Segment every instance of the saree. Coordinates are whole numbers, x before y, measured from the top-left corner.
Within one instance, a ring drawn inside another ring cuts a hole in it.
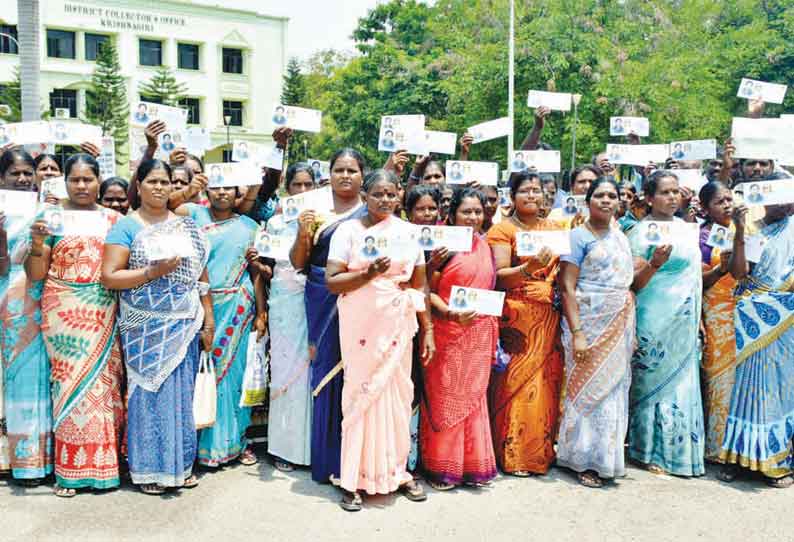
[[[45,283],[41,302],[43,335],[51,364],[55,473],[57,485],[64,488],[89,488],[102,489],[116,487],[120,484],[118,460],[124,414],[121,392],[122,364],[116,322],[117,298],[100,283],[105,231],[93,236],[56,236],[46,239],[51,248],[50,268]],[[101,207],[96,213],[101,213],[107,229],[113,226],[122,215]]]
[[[487,482],[495,477],[497,473],[488,413],[487,392],[491,369],[496,350],[499,330],[497,317],[479,316],[467,326],[441,318],[433,318],[434,336],[437,350],[433,359],[424,369],[425,394],[421,403],[421,417],[420,430],[423,469],[428,478],[440,483],[454,484]],[[454,254],[441,272],[437,294],[449,305],[452,286],[459,286],[490,290],[495,286],[496,272],[490,247],[486,240],[475,234],[471,252]]]
[[[497,464],[506,473],[525,471],[540,474],[547,472],[555,457],[554,446],[558,423],[563,369],[559,330],[559,314],[553,306],[554,294],[553,285],[559,266],[559,260],[555,256],[544,266],[534,257],[527,271],[531,274],[522,285],[506,291],[505,305],[500,323],[500,342],[503,350],[512,357],[504,372],[492,374],[489,390],[489,407]],[[507,246],[511,248],[513,267],[527,260],[516,256],[516,233],[520,231],[514,220],[510,219],[493,226],[488,233],[488,242],[493,246]],[[564,230],[566,225],[544,218],[535,225],[538,230]]]
[[[118,222],[106,240],[106,244],[117,244],[130,249],[128,269],[139,269],[150,265],[146,248],[148,243],[157,241],[157,236],[163,234],[181,235],[193,248],[193,257],[182,257],[176,271],[135,288],[121,291],[119,327],[127,374],[128,392],[127,399],[128,419],[127,442],[129,468],[133,484],[158,484],[165,487],[180,487],[191,474],[196,454],[197,442],[192,403],[199,352],[198,332],[203,325],[203,309],[199,300],[199,278],[207,262],[208,249],[205,237],[191,218],[182,218],[143,227],[134,217],[125,217]]]
[[[415,290],[402,288],[400,284],[410,280],[416,265],[424,266],[424,256],[419,247],[414,246],[397,256],[392,252],[391,265],[387,271],[356,290],[340,295],[338,299],[341,354],[344,366],[344,385],[342,391],[342,425],[340,486],[351,493],[361,489],[369,494],[389,494],[413,479],[406,467],[411,446],[410,427],[413,393],[411,377],[413,338],[418,329],[416,313],[425,310],[425,295]],[[359,220],[350,220],[336,229],[327,259],[345,263],[349,271],[362,271],[373,261],[364,254],[363,235],[410,238],[414,227],[393,215],[367,229]]]
[[[703,322],[705,329],[705,341],[701,366],[701,373],[703,380],[703,396],[706,426],[705,459],[714,462],[719,462],[719,455],[723,441],[735,376],[736,362],[734,320],[735,300],[733,292],[737,281],[727,272],[719,281],[703,292]],[[703,258],[703,271],[706,272],[720,266],[722,255],[719,250],[705,244],[710,232],[710,226],[701,229],[701,250]]]
[[[296,465],[309,465],[311,461],[312,391],[309,377],[310,367],[305,296],[306,276],[293,268],[290,262],[277,260],[274,267],[268,299],[269,309],[270,357],[270,396],[268,418],[268,453]],[[297,237],[298,221],[285,223],[281,214],[268,221],[267,230],[272,236],[287,237],[293,240]]]
[[[670,474],[682,476],[698,476],[704,474],[704,427],[699,372],[700,354],[698,334],[701,311],[702,282],[701,253],[694,235],[675,244],[667,262],[658,269],[648,283],[636,296],[636,326],[637,345],[632,361],[632,385],[630,399],[629,456],[639,463],[657,465]],[[628,233],[633,255],[650,261],[654,249],[645,238],[645,230],[641,223]],[[676,217],[675,222],[684,223]]]
[[[794,338],[794,262],[791,257],[794,252],[794,222],[789,216],[780,221],[764,226],[760,231],[767,241],[759,261],[737,287],[735,313],[736,369],[728,416],[719,458],[724,463],[735,464],[759,472],[770,478],[780,478],[792,472],[792,439],[794,433]]]
[[[5,428],[8,439],[9,465],[14,479],[41,479],[53,472],[52,441],[52,397],[50,393],[50,364],[41,331],[41,299],[44,281],[29,281],[25,273],[23,264],[29,245],[29,231],[31,220],[7,215],[6,226],[10,266],[8,275],[0,278],[0,353],[2,358]]]
[[[586,337],[588,352],[584,360],[576,361],[573,348],[573,337],[567,319],[563,319],[562,328],[565,357],[566,388],[557,446],[557,464],[578,472],[595,471],[601,479],[625,476],[624,445],[628,424],[628,405],[631,380],[631,360],[634,348],[635,318],[634,297],[630,290],[634,273],[632,256],[628,241],[616,224],[603,238],[597,238],[585,227],[576,228],[571,235],[572,253],[560,258],[580,268],[576,289],[576,299],[579,310],[580,326]]]
[[[237,216],[221,222],[213,222],[209,209],[198,205],[188,204],[188,209],[191,217],[209,242],[209,252],[207,264],[215,325],[215,332],[210,358],[215,367],[217,384],[216,407],[216,420],[213,426],[200,430],[198,444],[198,462],[204,466],[216,467],[234,460],[245,450],[247,443],[245,433],[251,422],[251,408],[239,406],[247,357],[247,349],[255,314],[254,287],[247,271],[248,265],[245,255],[247,248],[252,246],[257,224],[246,216]]]
[[[311,456],[312,480],[325,483],[339,477],[340,470],[343,376],[342,372],[337,297],[326,288],[325,269],[332,237],[338,226],[346,221],[357,218],[366,213],[366,209],[360,206],[348,212],[328,218],[315,234],[315,243],[311,253],[304,297],[306,312],[309,350],[312,355],[310,380],[313,398],[313,407],[311,441]]]

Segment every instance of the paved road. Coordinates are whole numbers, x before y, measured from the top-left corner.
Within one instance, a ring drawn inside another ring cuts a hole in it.
[[[572,541],[650,541],[657,542],[794,540],[794,489],[774,490],[751,478],[728,485],[715,481],[713,467],[705,478],[691,480],[655,475],[633,468],[619,483],[602,490],[583,489],[568,471],[554,468],[548,476],[526,479],[499,477],[491,488],[480,490],[460,489],[444,493],[430,492],[426,503],[413,503],[401,497],[380,497],[365,499],[365,509],[357,514],[346,513],[337,506],[339,495],[333,488],[313,483],[307,470],[284,474],[277,471],[266,461],[251,467],[236,465],[214,473],[203,472],[199,487],[160,497],[145,496],[128,485],[116,491],[78,494],[73,500],[54,498],[49,487],[25,489],[0,480],[0,542],[51,540],[56,541],[160,540],[260,542],[321,541],[367,542],[373,539],[406,542],[430,540],[531,542],[535,540]]]

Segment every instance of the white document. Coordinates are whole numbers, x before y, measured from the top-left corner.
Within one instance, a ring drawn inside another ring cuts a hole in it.
[[[479,315],[498,316],[502,316],[504,303],[505,293],[500,291],[486,290],[452,285],[448,306],[451,312],[459,312],[476,311]]]
[[[288,127],[294,130],[317,133],[321,131],[322,112],[317,110],[279,104],[276,104],[273,109],[272,120],[273,124],[277,127]]]
[[[164,161],[169,161],[171,152],[179,148],[184,146],[184,142],[186,138],[184,130],[175,129],[173,130],[169,129],[158,135],[158,143],[157,156]]]
[[[472,247],[473,235],[472,228],[459,226],[416,226],[416,231],[414,237],[420,248],[424,251],[430,251],[442,247],[446,247],[449,251],[456,252],[470,252]]]
[[[68,194],[66,188],[65,180],[64,176],[60,176],[42,180],[39,192],[39,201],[43,203],[48,195],[51,194],[59,200],[68,199]]]
[[[530,169],[543,173],[553,173],[560,172],[560,152],[555,150],[545,151],[547,150],[540,150],[526,151],[520,150],[512,152],[511,172],[518,172]]]
[[[101,127],[75,122],[54,121],[50,123],[50,136],[48,140],[59,145],[79,145],[84,142],[89,142],[101,147],[102,142],[102,131]]]
[[[129,142],[130,158],[131,162],[139,162],[142,158],[148,147],[148,143],[145,134],[145,129],[138,127],[130,127]],[[131,173],[134,173],[134,163]]]
[[[330,163],[326,161],[322,161],[317,159],[309,159],[305,161],[310,165],[312,169],[314,174],[315,182],[319,182],[321,180],[325,180],[330,179]]]
[[[670,171],[678,177],[680,186],[685,187],[691,190],[696,194],[698,194],[700,190],[707,182],[707,181],[699,169],[676,169]]]
[[[29,153],[34,159],[43,154],[55,154],[55,147],[53,143],[35,143],[33,144],[25,144],[24,147],[25,151]]]
[[[74,211],[62,210],[62,233],[59,235],[68,236],[91,237],[98,237],[104,239],[108,231],[108,224],[101,212],[95,211]]]
[[[492,162],[456,161],[446,161],[446,184],[465,184],[471,182],[477,182],[481,185],[485,185],[498,186],[499,167],[498,163]]]
[[[749,206],[786,204],[794,202],[794,180],[790,179],[780,179],[782,180],[769,181],[747,182],[741,183],[744,203]]]
[[[729,227],[725,227],[715,223],[712,226],[706,244],[711,247],[718,248],[723,252],[732,250],[734,234]]]
[[[21,217],[28,218],[35,216],[37,209],[37,201],[38,193],[30,191],[0,190],[0,210],[7,216]]]
[[[639,145],[607,144],[606,152],[610,163],[615,164],[620,164],[646,166],[649,162],[660,163],[664,163],[669,155],[669,150],[667,145],[663,144]]]
[[[150,123],[156,120],[163,121],[166,125],[168,130],[179,130],[185,132],[187,125],[188,109],[141,101],[136,103],[130,112],[130,126],[145,127]]]
[[[675,245],[684,246],[693,244],[698,242],[699,232],[697,223],[688,223],[680,221],[658,221],[642,220],[639,225],[646,244],[653,246],[660,245]]]
[[[295,235],[274,235],[266,231],[264,227],[257,231],[255,242],[255,247],[260,257],[265,257],[274,259],[280,261],[289,261],[289,253],[294,242]],[[286,228],[282,232],[287,233]]]
[[[186,233],[172,232],[153,236],[146,241],[145,250],[147,258],[151,261],[159,261],[177,257],[192,257],[195,253],[193,244],[190,235]]]
[[[355,243],[353,249],[362,258],[366,261],[373,261],[382,257],[387,257],[393,260],[404,259],[407,254],[415,254],[417,240],[409,236],[388,236],[379,231],[375,232],[366,231]]]
[[[760,261],[765,246],[768,240],[764,235],[758,234],[759,235],[747,236],[745,238],[745,257],[748,262],[757,263]]]
[[[206,166],[208,174],[208,184],[209,188],[218,187],[253,186],[262,184],[262,177],[261,168],[254,161],[247,161],[245,162],[238,162],[209,164]]]
[[[642,117],[627,117],[619,116],[610,118],[610,135],[615,136],[621,136],[633,134],[637,136],[646,137],[649,135],[649,119]]]
[[[41,219],[47,224],[49,235],[56,236],[62,236],[64,233],[64,208],[60,205],[44,205]]]
[[[531,108],[536,108],[544,106],[552,110],[565,111],[571,111],[572,95],[569,93],[561,93],[541,91],[531,90],[528,96],[528,106]]]
[[[755,119],[735,117],[732,124],[732,141],[736,149],[734,156],[738,158],[773,159],[783,164],[789,164],[794,162],[794,124],[786,118],[769,118]]]
[[[523,257],[535,256],[545,247],[549,248],[554,255],[566,255],[571,253],[570,236],[570,230],[546,231],[519,231],[516,236],[516,256]]]
[[[33,121],[29,122],[24,122],[4,124],[0,124],[0,147],[9,143],[17,145],[39,144],[49,142],[50,140],[50,129],[48,121]]]
[[[115,144],[114,138],[110,136],[104,136],[102,139],[102,144],[100,148],[100,154],[97,159],[100,169],[100,176],[103,180],[116,175]]]
[[[432,153],[441,154],[454,155],[456,150],[457,140],[457,134],[453,132],[446,132],[427,130],[425,131],[426,149],[428,154]]]
[[[711,160],[716,158],[716,140],[712,139],[700,140],[677,141],[671,142],[669,146],[670,150],[670,156],[675,160]]]
[[[212,148],[210,130],[206,128],[196,127],[189,127],[185,132],[184,144],[188,153],[201,157],[204,155],[206,150]]]
[[[286,197],[282,199],[282,211],[285,222],[290,222],[297,219],[301,213],[307,210],[312,210],[319,214],[329,213],[333,208],[333,196],[330,186],[326,186],[321,188]]]
[[[254,159],[257,155],[265,153],[264,147],[254,143],[242,140],[233,140],[233,147],[231,160],[234,162],[242,162]]]
[[[750,100],[759,100],[768,103],[782,104],[787,90],[787,86],[783,84],[774,84],[746,78],[742,78],[736,97],[744,98]]]
[[[502,137],[508,136],[511,132],[513,128],[510,117],[505,117],[493,120],[469,127],[467,131],[473,136],[473,144],[475,144]]]
[[[403,149],[410,154],[421,155],[427,155],[427,142],[425,134],[425,115],[388,115],[381,118],[378,147],[378,151],[393,152]]]

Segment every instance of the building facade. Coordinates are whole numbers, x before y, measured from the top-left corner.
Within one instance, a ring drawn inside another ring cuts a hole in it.
[[[40,81],[42,108],[79,118],[83,116],[86,101],[85,93],[93,71],[97,51],[103,42],[111,40],[118,49],[122,75],[126,78],[128,98],[131,103],[139,99],[139,83],[149,80],[160,66],[170,67],[177,80],[186,86],[187,93],[181,105],[189,111],[187,124],[211,129],[213,144],[218,146],[205,156],[210,161],[220,161],[228,139],[244,139],[257,142],[269,141],[270,118],[273,105],[280,100],[281,83],[286,63],[286,45],[287,19],[244,10],[232,9],[184,0],[40,0],[40,17],[41,70]],[[14,80],[14,70],[20,65],[16,41],[17,32],[17,0],[3,0],[0,12],[0,85]],[[258,4],[251,0],[252,9]]]

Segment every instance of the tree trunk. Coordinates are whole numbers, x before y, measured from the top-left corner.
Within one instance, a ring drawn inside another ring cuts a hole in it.
[[[21,112],[23,121],[32,121],[41,119],[41,99],[39,87],[40,59],[41,55],[40,44],[40,33],[39,0],[18,0],[18,29],[21,91]]]

